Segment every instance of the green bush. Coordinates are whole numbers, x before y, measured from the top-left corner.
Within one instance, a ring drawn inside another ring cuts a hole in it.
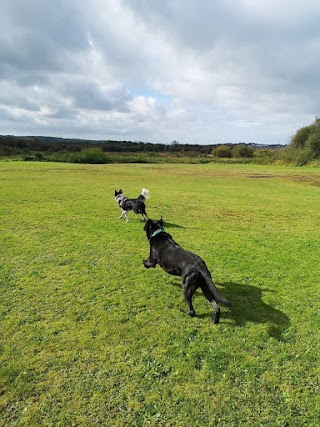
[[[217,145],[213,150],[213,154],[215,157],[224,158],[231,158],[231,149],[229,146],[225,145]]]
[[[41,152],[37,152],[36,151],[35,156],[36,161],[43,161],[44,159],[44,157],[42,153]]]
[[[288,146],[283,152],[281,158],[283,161],[283,163],[289,163],[293,164],[297,166],[302,166],[307,164],[313,160],[313,153],[308,149],[306,147],[302,149],[295,149],[290,146]]]
[[[61,157],[64,157],[64,159],[61,158],[61,161],[65,161],[73,163],[96,164],[101,164],[110,163],[110,160],[108,156],[99,148],[90,148],[82,151],[78,153],[69,153]]]
[[[238,158],[245,157],[249,157],[249,158],[253,157],[254,150],[253,149],[253,148],[244,144],[237,144],[232,148],[231,153],[232,157]]]
[[[318,129],[316,128],[309,136],[306,142],[306,149],[312,152],[313,154],[313,158],[319,158],[320,156],[320,129]]]
[[[320,118],[316,118],[313,124],[300,128],[292,138],[286,153],[286,157],[288,161],[298,165],[303,165],[320,158]]]
[[[33,155],[24,155],[23,158],[24,161],[36,161],[36,157]]]
[[[282,150],[266,149],[257,149],[259,150],[255,150],[253,155],[256,164],[272,164],[281,157],[281,154],[280,154]]]
[[[290,145],[294,148],[301,149],[299,148],[304,148],[304,147],[309,136],[312,131],[313,126],[311,125],[309,126],[305,126],[299,129],[293,137],[292,137]]]

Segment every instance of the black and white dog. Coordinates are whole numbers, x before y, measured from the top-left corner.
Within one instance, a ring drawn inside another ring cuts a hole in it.
[[[169,274],[182,277],[182,286],[184,297],[189,306],[189,316],[195,316],[195,311],[192,302],[192,298],[196,290],[200,287],[204,295],[212,305],[214,310],[214,314],[213,323],[219,323],[220,315],[220,308],[217,301],[227,306],[231,306],[231,303],[219,293],[214,284],[210,273],[204,261],[197,255],[184,249],[173,240],[172,236],[163,230],[163,222],[162,217],[160,221],[156,221],[149,219],[144,226],[144,230],[150,243],[150,257],[142,262],[146,268],[155,267],[158,263],[162,269]]]
[[[127,222],[129,221],[127,213],[132,210],[135,214],[141,214],[144,221],[148,219],[147,212],[146,214],[145,200],[149,198],[149,192],[147,189],[143,188],[138,198],[134,199],[129,199],[125,197],[121,189],[118,191],[115,190],[115,199],[122,211],[122,212],[119,218],[120,220],[124,216]]]

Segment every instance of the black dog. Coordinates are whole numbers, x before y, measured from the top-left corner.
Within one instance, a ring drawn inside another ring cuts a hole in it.
[[[213,323],[219,323],[220,313],[220,308],[216,301],[220,302],[227,306],[231,306],[231,303],[221,295],[215,287],[210,273],[204,261],[197,255],[180,247],[163,228],[162,217],[160,221],[156,221],[149,219],[144,226],[144,230],[150,243],[150,257],[142,262],[146,268],[155,267],[158,263],[163,270],[172,275],[182,276],[182,281],[184,297],[189,306],[189,316],[195,316],[195,311],[192,302],[192,298],[196,290],[200,287],[205,297],[209,300],[213,307],[214,311]]]
[[[148,219],[148,217],[146,213],[146,209],[144,201],[149,198],[149,192],[147,189],[143,188],[141,193],[137,199],[129,199],[123,195],[121,188],[119,191],[115,191],[115,199],[121,208],[122,212],[119,218],[120,220],[124,215],[127,223],[129,221],[127,213],[132,210],[137,214],[141,214],[144,221]]]

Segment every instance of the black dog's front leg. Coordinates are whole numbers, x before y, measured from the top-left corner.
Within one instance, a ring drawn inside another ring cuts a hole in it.
[[[148,259],[143,260],[143,263],[146,268],[155,268],[157,264],[157,259],[153,257],[153,253],[151,248],[150,250],[150,254]]]
[[[151,262],[150,259],[147,259],[143,260],[144,267],[148,268],[152,267],[150,268],[155,268],[155,267],[157,263],[156,261]]]

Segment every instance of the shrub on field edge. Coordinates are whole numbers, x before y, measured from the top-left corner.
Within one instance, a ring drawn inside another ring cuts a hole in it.
[[[253,156],[254,151],[253,148],[244,144],[237,144],[231,149],[231,153],[232,157],[237,158],[245,157],[252,158]]]
[[[63,156],[61,156],[61,161],[64,161],[72,163],[96,164],[102,164],[109,163],[111,162],[109,156],[108,156],[99,148],[89,148],[77,153],[67,153]]]
[[[300,128],[292,138],[290,143],[286,151],[285,156],[286,160],[290,162],[294,163],[298,165],[303,165],[308,163],[314,160],[320,159],[320,118],[316,118],[314,122],[311,125]]]
[[[231,149],[229,146],[225,145],[219,145],[215,147],[214,147],[213,151],[213,155],[216,157],[223,158],[231,158]]]

